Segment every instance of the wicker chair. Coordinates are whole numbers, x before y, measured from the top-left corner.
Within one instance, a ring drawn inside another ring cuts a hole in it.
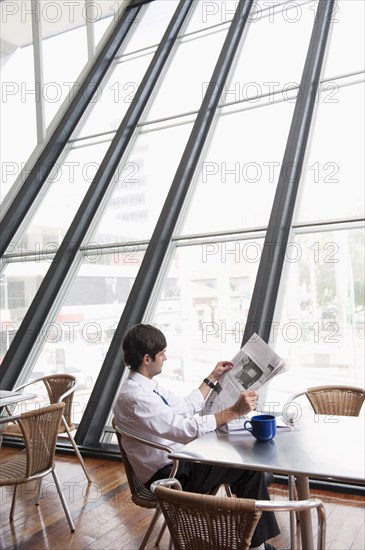
[[[199,494],[182,491],[180,483],[174,478],[155,481],[151,487],[161,509],[170,532],[175,550],[248,550],[256,526],[263,511],[282,511],[295,510],[300,511],[316,509],[318,516],[318,550],[325,550],[326,521],[325,510],[322,502],[317,499],[311,499],[291,502],[285,501],[256,501],[252,499],[230,498]]]
[[[288,403],[293,402],[302,395],[306,395],[316,414],[320,414],[342,416],[359,416],[365,397],[365,393],[364,389],[357,387],[342,385],[326,385],[309,388],[292,396]]]
[[[11,420],[17,422],[21,431],[25,445],[25,449],[21,451],[14,457],[0,462],[0,487],[14,485],[14,490],[9,519],[13,521],[15,507],[16,495],[18,486],[34,480],[40,480],[51,472],[71,531],[75,531],[75,527],[62,492],[61,487],[55,469],[55,451],[59,427],[64,409],[64,403],[59,403],[11,417]],[[35,502],[38,506],[40,494],[40,484],[38,484]],[[0,424],[8,422],[10,418],[1,418]]]
[[[143,550],[147,543],[150,537],[158,519],[161,514],[157,501],[154,495],[138,477],[135,472],[124,449],[122,441],[122,437],[126,437],[158,449],[166,451],[167,454],[173,452],[170,448],[134,435],[116,425],[115,419],[113,417],[112,425],[116,433],[117,439],[121,454],[131,494],[132,501],[139,506],[145,508],[156,509],[149,526],[139,547],[139,550]],[[155,546],[158,546],[166,526],[165,521],[156,540]],[[178,468],[179,463],[176,459],[173,464],[170,477],[174,476]]]
[[[64,413],[62,417],[62,421],[59,428],[59,434],[66,433],[73,447],[89,483],[92,481],[80,452],[71,432],[75,430],[76,428],[72,421],[72,410],[73,398],[76,387],[77,380],[74,376],[66,374],[52,374],[32,381],[15,388],[14,391],[19,391],[31,385],[41,382],[43,383],[48,393],[50,404],[63,402],[65,404]],[[3,435],[7,435],[15,437],[21,437],[22,435],[20,428],[17,424],[8,424],[3,431]]]
[[[284,417],[291,403],[296,403],[297,399],[306,396],[315,414],[343,416],[359,416],[365,397],[365,393],[364,389],[358,387],[343,385],[323,385],[309,388],[292,395],[286,404],[283,413]],[[289,491],[289,499],[293,500],[297,498],[295,476],[290,475],[288,479]],[[290,515],[290,524],[291,540],[294,541],[294,530],[295,515],[292,511]]]

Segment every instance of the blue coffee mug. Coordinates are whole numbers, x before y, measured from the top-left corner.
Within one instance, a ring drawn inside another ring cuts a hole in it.
[[[276,420],[275,416],[269,415],[255,415],[251,419],[244,422],[244,428],[252,433],[255,438],[260,441],[270,441],[275,437],[276,433]]]

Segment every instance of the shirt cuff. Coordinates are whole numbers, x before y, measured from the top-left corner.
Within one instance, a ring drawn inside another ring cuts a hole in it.
[[[208,414],[210,415],[206,415],[198,416],[197,418],[199,429],[199,436],[213,431],[216,430],[217,427],[215,415]]]

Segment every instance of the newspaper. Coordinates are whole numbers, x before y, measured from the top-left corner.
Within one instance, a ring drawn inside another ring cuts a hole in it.
[[[203,414],[213,414],[224,408],[229,407],[235,403],[239,397],[240,393],[246,390],[259,390],[266,383],[279,374],[287,371],[287,367],[283,360],[255,333],[251,337],[235,356],[232,360],[233,366],[231,370],[225,372],[216,384],[215,389],[211,391],[205,404]]]

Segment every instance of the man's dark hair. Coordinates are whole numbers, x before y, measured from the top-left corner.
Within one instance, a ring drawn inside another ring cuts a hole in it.
[[[141,363],[145,354],[150,355],[154,361],[157,353],[165,349],[167,344],[164,334],[154,326],[146,324],[138,324],[133,327],[125,334],[122,345],[124,354],[125,363],[133,370],[138,371]]]

